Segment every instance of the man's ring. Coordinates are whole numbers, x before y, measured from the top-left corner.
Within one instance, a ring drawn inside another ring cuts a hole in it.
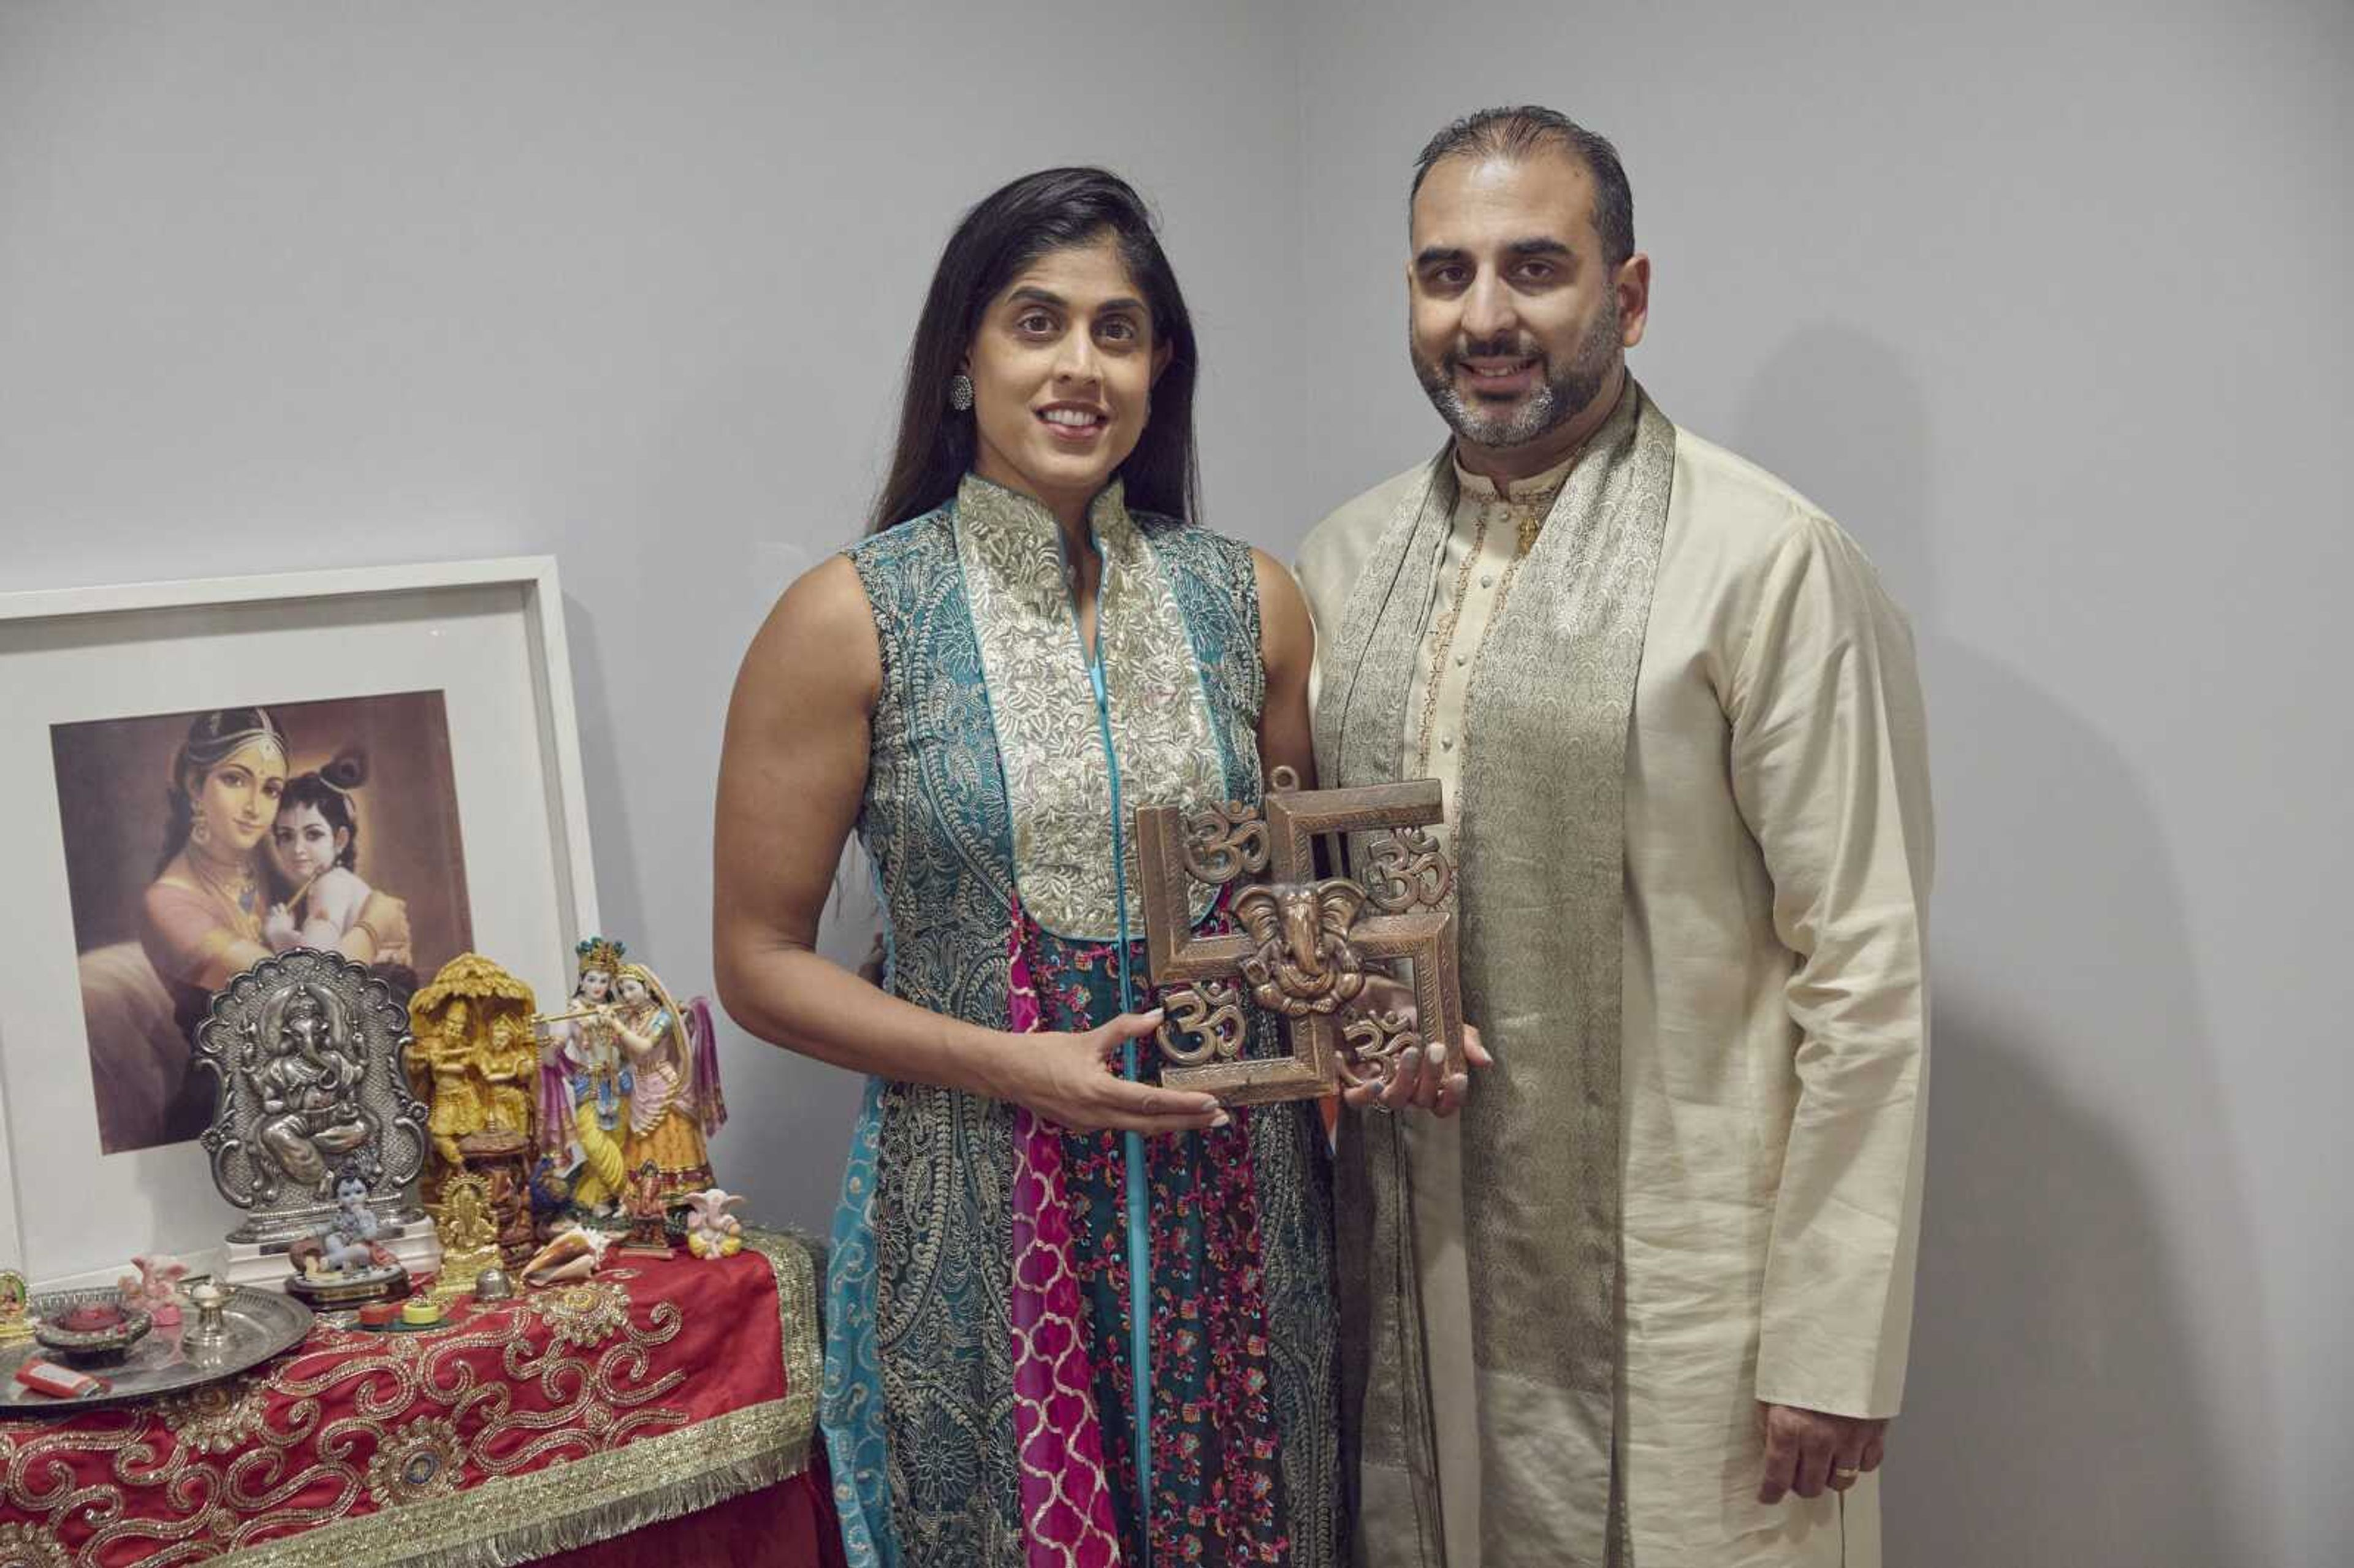
[[[1830,1472],[1835,1478],[1851,1480],[1858,1478],[1862,1472],[1860,1467],[1837,1467]]]

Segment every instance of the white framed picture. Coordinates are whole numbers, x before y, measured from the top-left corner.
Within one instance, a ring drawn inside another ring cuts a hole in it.
[[[235,1224],[197,1139],[209,1118],[215,1081],[196,1069],[187,1034],[216,986],[261,950],[330,946],[369,966],[400,993],[461,951],[488,954],[550,998],[567,994],[575,936],[599,928],[560,593],[553,557],[521,558],[0,595],[0,895],[9,909],[0,952],[0,1259],[42,1288],[114,1278],[138,1253],[200,1259]]]

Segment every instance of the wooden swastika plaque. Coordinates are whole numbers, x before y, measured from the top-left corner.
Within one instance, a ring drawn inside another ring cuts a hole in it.
[[[1189,814],[1175,807],[1140,807],[1134,812],[1149,967],[1169,1016],[1157,1034],[1164,1083],[1240,1105],[1323,1096],[1342,1086],[1386,1081],[1401,1052],[1437,1037],[1459,1059],[1461,1011],[1453,863],[1425,829],[1443,821],[1442,786],[1434,779],[1351,789],[1301,790],[1290,769],[1278,768],[1260,809],[1229,805]],[[1365,863],[1352,877],[1317,878],[1313,848],[1320,836],[1372,834]],[[1238,932],[1197,938],[1191,927],[1191,893],[1195,884],[1235,888],[1230,906]],[[1282,1056],[1246,1057],[1246,997],[1283,1021],[1289,1050]],[[1415,1014],[1376,1005],[1374,980],[1399,959],[1411,963]]]

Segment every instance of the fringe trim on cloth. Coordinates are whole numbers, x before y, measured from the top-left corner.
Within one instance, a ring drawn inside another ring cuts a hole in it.
[[[213,1559],[230,1568],[508,1568],[672,1520],[790,1478],[805,1470],[813,1431],[820,1381],[814,1267],[805,1245],[789,1234],[745,1228],[746,1247],[769,1260],[776,1277],[788,1394],[614,1449],[515,1476],[494,1478],[451,1496],[378,1510]]]

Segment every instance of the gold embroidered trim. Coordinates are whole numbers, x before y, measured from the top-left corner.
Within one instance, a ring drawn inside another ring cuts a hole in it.
[[[1514,522],[1516,535],[1515,555],[1505,569],[1486,624],[1490,635],[1502,618],[1522,562],[1533,547],[1551,512],[1567,481],[1569,469],[1564,467],[1560,477],[1541,490],[1515,496],[1502,491],[1481,501],[1479,516],[1471,546],[1457,580],[1452,604],[1434,626],[1437,643],[1426,688],[1413,777],[1426,776],[1430,768],[1430,751],[1446,666],[1468,598],[1473,571],[1481,556],[1494,509],[1499,508]],[[1464,721],[1458,726],[1458,747],[1468,750],[1469,743],[1468,703]]]
[[[747,1226],[746,1245],[770,1263],[777,1293],[787,1396],[602,1452],[524,1474],[493,1478],[468,1490],[338,1521],[218,1560],[231,1568],[308,1568],[329,1561],[347,1568],[505,1568],[690,1513],[797,1476],[805,1468],[814,1429],[821,1379],[814,1263],[808,1243],[786,1233]]]
[[[468,1490],[340,1520],[216,1560],[230,1568],[313,1568],[330,1562],[343,1568],[504,1568],[679,1517],[789,1478],[805,1467],[807,1449],[778,1442],[779,1428],[790,1425],[787,1400],[754,1405],[663,1435],[519,1476],[493,1478]]]
[[[369,1495],[384,1510],[428,1499],[453,1496],[460,1490],[466,1453],[452,1424],[445,1418],[426,1418],[401,1426],[384,1439],[366,1469]]]
[[[1507,509],[1513,518],[1516,525],[1516,559],[1527,556],[1533,548],[1566,479],[1564,474],[1564,480],[1539,492],[1507,502]]]
[[[263,1433],[267,1411],[263,1383],[249,1375],[239,1376],[163,1395],[156,1403],[157,1414],[183,1445],[201,1453],[226,1455]],[[0,1554],[0,1568],[5,1568],[8,1559]]]
[[[629,1298],[623,1287],[610,1281],[591,1280],[560,1287],[528,1298],[558,1342],[589,1350],[629,1327]]]
[[[804,1452],[813,1437],[822,1374],[816,1275],[811,1244],[791,1234],[747,1225],[742,1232],[748,1248],[759,1252],[771,1265],[778,1294],[787,1396],[782,1403],[790,1445],[796,1452]],[[796,1461],[792,1473],[798,1473],[803,1461]]]

